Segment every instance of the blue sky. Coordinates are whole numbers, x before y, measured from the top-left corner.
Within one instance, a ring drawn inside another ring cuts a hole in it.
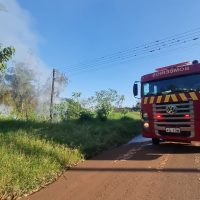
[[[135,80],[140,80],[141,75],[152,72],[155,68],[180,62],[200,59],[200,44],[198,41],[175,49],[168,49],[139,58],[123,62],[117,62],[110,64],[98,66],[98,70],[89,70],[83,73],[73,74],[69,72],[68,67],[81,67],[81,62],[85,62],[144,44],[148,43],[191,30],[200,27],[200,1],[196,0],[185,1],[181,0],[169,0],[165,1],[157,0],[137,0],[62,0],[52,1],[46,0],[0,0],[6,7],[7,2],[14,3],[25,13],[20,19],[24,17],[28,18],[27,25],[29,32],[33,34],[36,43],[34,49],[38,59],[50,70],[54,67],[68,75],[70,82],[63,95],[70,96],[73,91],[82,92],[83,97],[89,97],[96,91],[109,88],[116,89],[120,94],[124,94],[126,99],[124,105],[131,106],[135,103],[132,93],[132,85]],[[31,48],[35,45],[31,42]]]

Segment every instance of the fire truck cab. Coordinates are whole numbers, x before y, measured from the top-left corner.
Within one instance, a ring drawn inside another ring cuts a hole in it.
[[[165,67],[159,68],[153,73],[145,75],[141,77],[141,85],[140,89],[141,95],[141,105],[142,127],[142,133],[144,137],[152,138],[152,144],[159,144],[160,140],[171,141],[179,141],[183,142],[200,141],[200,65],[197,60],[190,62],[185,62]],[[138,82],[134,82],[133,91],[135,97],[137,97],[139,88]]]

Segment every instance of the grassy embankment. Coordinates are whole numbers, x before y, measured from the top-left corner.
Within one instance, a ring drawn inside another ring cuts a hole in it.
[[[139,114],[128,113],[129,118],[122,119],[120,114],[113,113],[106,122],[103,122],[96,120],[86,122],[74,121],[51,124],[47,122],[30,122],[0,119],[0,199],[13,199],[38,189],[56,179],[62,172],[85,158],[89,158],[104,150],[114,147],[127,142],[129,140],[140,131]]]

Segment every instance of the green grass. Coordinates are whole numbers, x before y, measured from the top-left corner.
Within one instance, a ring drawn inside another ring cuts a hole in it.
[[[131,118],[135,120],[140,120],[140,112],[128,112],[125,116],[126,117]],[[109,115],[109,119],[112,119],[110,120],[115,119],[120,119],[124,117],[124,114],[123,114],[120,112],[114,112]]]
[[[11,131],[6,134],[1,133],[0,138],[0,164],[0,197],[4,196],[6,199],[10,196],[20,196],[23,194],[25,194],[37,189],[43,185],[53,181],[62,171],[66,167],[68,167],[76,163],[83,158],[82,154],[77,150],[69,149],[52,141],[48,141],[41,138],[35,135],[29,134],[25,131],[19,130],[15,132]]]
[[[117,114],[110,115],[108,120],[105,122],[94,120],[86,122],[72,121],[51,124],[46,122],[38,122],[10,120],[1,120],[0,125],[0,199],[15,198],[34,191],[55,180],[63,171],[77,163],[84,158],[89,158],[104,150],[118,146],[127,142],[135,135],[140,132],[139,114],[129,114],[127,118],[122,119],[118,112]]]

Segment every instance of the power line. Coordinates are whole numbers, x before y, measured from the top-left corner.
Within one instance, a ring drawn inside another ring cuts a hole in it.
[[[117,62],[123,60],[129,59],[131,58],[135,58],[143,56],[144,57],[146,55],[151,54],[155,52],[164,50],[165,49],[170,48],[174,46],[182,45],[195,40],[191,39],[189,40],[180,41],[176,44],[169,44],[164,46],[151,49],[149,49],[145,51],[141,52],[137,52],[136,54],[122,55],[119,56],[113,59],[111,59],[104,61],[104,60],[100,62],[96,63],[93,63],[89,65],[83,66],[82,66],[68,70],[70,73],[70,71],[73,72],[81,70],[81,71],[85,69],[91,68],[95,66],[99,66],[112,63]]]
[[[196,29],[179,34],[172,36],[159,40],[141,45],[118,52],[92,60],[91,61],[80,64],[70,67],[67,68],[68,72],[73,72],[82,71],[95,68],[98,66],[109,64],[125,60],[132,58],[135,58],[139,56],[144,56],[148,54],[151,54],[158,51],[180,45],[185,45],[186,43],[195,42],[200,39],[200,28],[196,28]]]
[[[147,49],[155,47],[160,45],[165,46],[166,44],[164,43],[169,43],[171,40],[171,43],[175,43],[178,40],[183,39],[187,39],[189,35],[189,37],[195,37],[199,36],[200,32],[200,28],[195,28],[197,29],[192,30],[179,34],[177,34],[173,36],[167,37],[163,39],[154,41],[149,43],[147,43],[131,48],[121,51],[115,53],[100,57],[96,59],[91,60],[86,62],[81,62],[76,65],[68,67],[65,68],[69,69],[73,68],[80,65],[82,65],[81,66],[95,63],[100,61],[109,59],[114,58],[122,54],[124,54],[132,52],[136,52],[140,50],[147,50]]]
[[[142,50],[147,50],[154,47],[161,45],[162,46],[166,46],[166,43],[172,42],[170,43],[176,43],[181,39],[187,39],[187,38],[192,36],[193,37],[199,37],[200,31],[199,27],[198,29],[194,29],[196,30],[192,32],[190,31],[183,33],[185,34],[184,36],[182,32],[182,34],[176,35],[176,37],[167,37],[167,41],[166,38],[161,40],[157,40],[153,42],[144,44],[133,48],[129,48],[129,49],[105,56],[92,60],[88,62],[84,62],[80,63],[79,64],[72,67],[68,67],[68,69],[74,68],[73,69],[77,66],[81,65],[83,67],[85,65],[91,64],[105,60],[109,59],[114,58],[122,54],[124,55],[124,54],[128,53],[133,52],[137,53],[137,51]],[[177,37],[178,35],[180,37]]]
[[[102,69],[102,68],[99,67],[99,66],[95,66],[97,67],[87,69],[83,69],[82,71],[80,70],[69,75],[73,76],[85,73],[93,70],[98,71]],[[173,49],[169,50],[171,51],[167,50],[166,50],[162,52],[158,52],[153,55],[159,56],[164,52],[168,53],[179,49],[182,48],[180,49],[185,49],[189,47],[187,46],[191,47],[197,45],[197,43],[193,44],[191,46],[191,44],[184,47],[177,47]],[[152,56],[152,54],[150,54],[137,58],[132,58],[125,60],[117,62],[118,64],[123,63],[127,63],[133,60],[137,60],[138,61],[148,57]],[[109,64],[113,64],[115,63],[111,63]]]
[[[72,71],[72,72],[81,70],[81,71],[85,69],[91,68],[95,66],[99,66],[108,64],[113,63],[119,61],[128,59],[132,58],[136,57],[135,58],[147,55],[150,53],[154,53],[158,51],[163,51],[161,50],[172,48],[174,46],[182,45],[193,41],[198,39],[191,38],[193,39],[188,40],[180,41],[173,44],[170,44],[159,46],[156,48],[149,49],[141,52],[136,52],[138,53],[133,54],[119,55],[118,57],[107,60],[103,60],[98,62],[89,64],[87,65],[74,68],[73,68],[67,71]]]

